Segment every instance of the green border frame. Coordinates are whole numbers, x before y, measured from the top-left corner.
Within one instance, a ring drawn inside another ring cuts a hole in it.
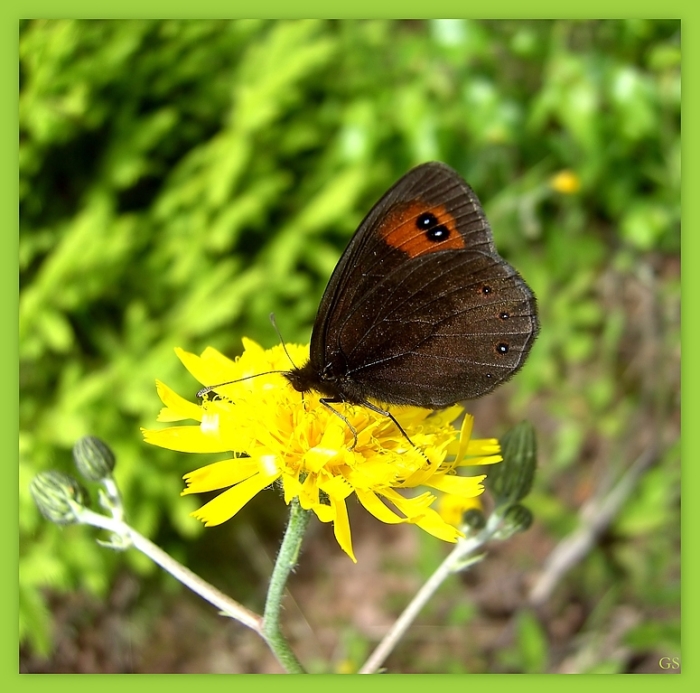
[[[683,293],[692,297],[700,279],[700,273],[693,272],[698,243],[693,227],[699,215],[700,199],[690,181],[697,181],[697,164],[690,153],[696,152],[698,112],[697,59],[700,32],[699,9],[675,0],[669,2],[590,0],[576,9],[548,0],[533,0],[525,5],[514,0],[494,0],[478,6],[455,0],[433,0],[429,3],[412,0],[394,0],[378,5],[375,0],[357,0],[340,8],[318,0],[237,2],[206,0],[197,3],[125,1],[96,4],[83,0],[58,3],[36,0],[1,9],[0,78],[7,94],[1,108],[4,136],[0,141],[1,160],[5,163],[3,204],[6,232],[2,235],[0,308],[4,322],[17,326],[17,234],[9,230],[17,228],[17,21],[26,17],[109,17],[120,18],[164,16],[189,17],[307,17],[332,15],[336,17],[395,17],[410,18],[475,16],[486,18],[549,18],[566,16],[584,18],[618,18],[627,16],[682,19],[683,48],[683,120],[686,125],[683,142],[683,222],[688,231],[682,237]],[[5,396],[2,421],[5,470],[9,470],[8,497],[2,505],[7,531],[3,532],[3,549],[12,557],[4,562],[3,586],[4,616],[0,647],[0,674],[12,689],[29,690],[44,688],[77,690],[98,684],[104,691],[121,690],[125,683],[120,675],[95,680],[95,675],[18,675],[17,626],[17,500],[17,406],[13,397]],[[697,678],[692,659],[695,641],[697,557],[692,547],[683,552],[683,652],[687,655],[682,674],[674,677],[639,676],[598,679],[595,685],[644,690],[658,685],[670,687],[684,685]],[[460,688],[487,681],[488,689],[517,686],[539,691],[566,686],[570,691],[585,690],[591,685],[590,676],[572,676],[564,683],[558,677],[539,675],[512,677],[487,675],[438,677],[441,683]],[[684,469],[685,502],[682,507],[682,523],[686,540],[692,536],[688,528],[698,526],[699,504],[691,502],[698,473],[690,455]],[[161,675],[154,677],[131,679],[127,685],[146,690],[168,686],[168,693],[186,692],[199,681],[174,675]],[[1,341],[4,390],[18,388],[17,363],[18,346],[16,337]],[[424,676],[389,675],[365,679],[361,684],[384,692],[387,686],[417,690],[428,683]],[[694,422],[696,396],[688,383],[695,382],[698,366],[686,359],[683,370],[682,422]],[[219,677],[209,677],[206,685],[216,688],[233,686],[249,691],[262,691],[271,684],[266,675],[239,675],[232,681]],[[330,676],[276,678],[276,685],[286,689],[320,690],[330,684]],[[688,300],[683,301],[682,341],[690,346],[694,325]],[[330,685],[341,691],[350,690],[359,684],[355,677],[334,676]],[[690,452],[695,433],[693,426],[686,426],[682,450]],[[7,334],[17,334],[11,326]]]

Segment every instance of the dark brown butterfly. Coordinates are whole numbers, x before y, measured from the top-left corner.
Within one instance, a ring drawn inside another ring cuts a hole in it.
[[[324,396],[323,402],[345,402],[364,405],[386,414],[367,400],[437,409],[485,395],[514,374],[522,366],[539,331],[535,297],[519,273],[497,254],[490,227],[476,195],[461,177],[444,163],[432,162],[417,166],[400,179],[379,201],[361,223],[335,269],[321,301],[313,329],[309,362],[284,374],[298,392],[317,391]]]

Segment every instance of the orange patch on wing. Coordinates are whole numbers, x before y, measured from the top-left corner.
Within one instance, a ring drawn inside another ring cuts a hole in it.
[[[382,220],[379,231],[385,242],[390,246],[397,249],[411,257],[416,257],[433,252],[451,249],[462,249],[466,247],[464,239],[457,229],[457,225],[453,216],[442,205],[430,206],[417,200],[409,203],[396,205]],[[427,228],[419,226],[418,221],[422,215],[432,215],[436,221]],[[440,226],[440,234],[431,236],[431,231]]]

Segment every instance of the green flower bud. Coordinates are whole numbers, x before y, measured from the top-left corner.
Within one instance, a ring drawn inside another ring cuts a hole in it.
[[[462,519],[464,524],[471,529],[477,531],[483,529],[486,524],[486,519],[483,512],[480,509],[472,508],[464,512]]]
[[[498,505],[507,505],[515,503],[525,498],[530,492],[535,473],[537,461],[536,440],[534,429],[528,422],[522,422],[507,432],[501,439],[501,453],[504,461],[489,468],[485,484],[494,495]]]
[[[47,519],[57,524],[71,524],[79,522],[72,504],[76,503],[82,506],[87,506],[87,494],[78,481],[68,475],[57,471],[52,470],[38,473],[30,485],[30,492],[42,515]]]
[[[504,516],[502,525],[498,533],[499,538],[504,539],[508,538],[516,533],[525,531],[531,526],[533,519],[533,515],[531,511],[523,505],[515,504],[508,508]]]
[[[111,476],[116,463],[115,455],[105,442],[94,436],[87,436],[80,439],[73,447],[73,458],[76,466],[81,475],[88,481],[100,481]]]

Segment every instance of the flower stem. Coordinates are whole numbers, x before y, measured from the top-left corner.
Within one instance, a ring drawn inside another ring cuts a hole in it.
[[[297,564],[303,538],[311,515],[309,511],[303,510],[299,504],[298,499],[294,498],[290,505],[290,517],[270,581],[263,618],[262,634],[271,649],[279,661],[288,673],[306,673],[302,666],[292,651],[287,641],[282,634],[280,624],[281,603],[289,575]]]
[[[295,498],[291,506],[290,518],[272,575],[263,618],[221,592],[174,559],[122,520],[114,517],[108,517],[85,508],[76,506],[76,516],[80,522],[110,531],[115,535],[111,541],[102,543],[113,548],[123,549],[132,546],[146,555],[190,589],[220,609],[226,615],[256,631],[266,642],[287,673],[306,673],[283,636],[279,624],[282,599],[289,574],[296,565],[305,530],[310,518],[310,512],[302,510]]]
[[[376,672],[403,636],[425,605],[445,580],[451,575],[480,560],[480,557],[468,558],[475,550],[487,542],[497,530],[502,518],[494,512],[485,527],[475,536],[460,540],[455,547],[430,577],[422,586],[359,671],[360,674],[367,674]]]
[[[190,589],[218,608],[226,615],[249,627],[262,635],[262,621],[261,617],[221,592],[184,566],[179,563],[161,549],[120,519],[110,518],[84,508],[79,511],[79,520],[84,523],[111,531],[123,540],[121,548],[126,548],[129,544],[146,555]],[[117,548],[117,544],[113,541],[112,546]]]

